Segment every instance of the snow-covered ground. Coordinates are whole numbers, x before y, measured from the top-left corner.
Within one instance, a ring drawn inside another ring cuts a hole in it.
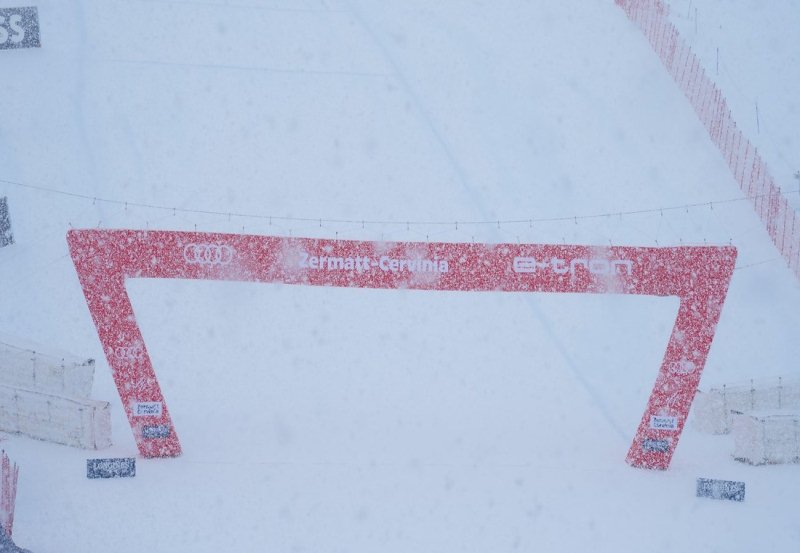
[[[0,51],[4,79],[0,133],[0,195],[8,195],[16,243],[0,250],[3,295],[0,330],[98,360],[94,397],[112,401],[114,445],[109,451],[85,451],[9,436],[1,444],[21,467],[14,535],[17,542],[35,552],[314,551],[622,551],[643,548],[656,552],[715,550],[797,552],[800,542],[796,511],[800,466],[751,467],[731,460],[731,438],[702,436],[689,426],[667,472],[635,470],[623,462],[659,366],[678,306],[673,299],[618,296],[477,294],[314,288],[238,283],[130,280],[128,291],[185,451],[179,459],[138,460],[135,479],[86,480],[85,463],[90,456],[133,456],[137,452],[66,247],[65,233],[72,228],[149,228],[383,240],[661,245],[731,243],[739,248],[738,262],[701,387],[759,377],[799,374],[800,289],[690,107],[640,33],[613,2],[282,0],[269,1],[40,0],[42,49]],[[674,3],[673,18],[705,61],[715,39],[722,43],[719,81],[743,129],[758,144],[778,180],[791,187],[798,162],[797,52],[792,39],[800,12],[791,2],[726,2],[727,11],[698,0]],[[695,498],[696,477],[742,480],[749,486],[744,504]],[[759,99],[759,129],[737,114],[736,96]],[[747,35],[746,52],[732,47]]]

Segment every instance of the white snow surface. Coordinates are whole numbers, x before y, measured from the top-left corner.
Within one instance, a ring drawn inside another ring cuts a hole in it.
[[[178,459],[138,459],[135,479],[87,480],[86,458],[135,456],[137,452],[65,243],[68,228],[150,228],[378,240],[642,245],[734,244],[740,256],[700,387],[799,373],[800,287],[747,202],[738,187],[692,110],[638,30],[612,1],[358,0],[38,0],[42,48],[0,52],[3,82],[0,134],[0,195],[8,196],[16,244],[0,249],[1,331],[97,360],[93,398],[112,401],[114,446],[96,453],[7,435],[0,444],[21,467],[13,537],[33,552],[373,552],[511,551],[794,552],[800,551],[800,465],[749,466],[733,461],[731,436],[706,436],[687,426],[668,472],[633,469],[623,462],[660,364],[677,309],[675,298],[338,289],[241,283],[129,280],[130,297],[185,452]],[[698,9],[697,44],[734,43],[745,34],[751,47],[725,50],[724,72],[742,71],[763,112],[759,131],[741,124],[756,141],[785,191],[797,190],[798,119],[796,34],[800,13],[795,3],[731,0],[725,13],[713,1],[676,2],[673,18],[689,34]],[[740,504],[694,497],[697,477],[746,481],[747,499]],[[722,90],[733,100],[737,95],[721,77]],[[516,219],[534,223],[471,224]]]

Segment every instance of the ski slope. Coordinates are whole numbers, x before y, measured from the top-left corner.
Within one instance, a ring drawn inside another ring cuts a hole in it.
[[[731,460],[731,438],[701,435],[688,426],[668,472],[629,468],[623,461],[652,386],[678,308],[675,298],[336,289],[203,281],[129,280],[127,289],[185,451],[179,459],[139,460],[135,479],[86,480],[86,458],[137,454],[64,240],[68,228],[150,228],[375,240],[511,242],[635,245],[734,244],[740,256],[702,381],[704,387],[756,377],[798,374],[800,290],[750,206],[739,190],[695,115],[644,39],[613,2],[451,2],[339,0],[273,1],[40,0],[41,49],[0,52],[5,75],[0,143],[0,195],[8,196],[16,244],[0,250],[3,296],[0,330],[98,360],[94,398],[112,401],[113,448],[94,453],[7,435],[1,445],[21,467],[13,538],[31,551],[200,552],[225,551],[617,551],[643,547],[655,552],[714,550],[796,552],[800,543],[795,507],[800,478],[798,465],[751,467]],[[796,100],[776,94],[771,123],[775,159],[797,142]],[[726,28],[747,30],[752,9],[774,11],[770,17],[789,37],[800,16],[790,2],[754,7],[739,1]],[[742,480],[749,486],[744,504],[695,498],[696,477]],[[793,77],[768,67],[759,74],[764,90],[786,90]],[[791,43],[769,53],[791,65]]]

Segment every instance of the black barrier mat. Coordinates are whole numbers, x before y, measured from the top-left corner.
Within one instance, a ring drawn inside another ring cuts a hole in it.
[[[14,243],[14,241],[7,199],[5,196],[0,199],[0,247],[8,246]]]
[[[129,477],[134,477],[136,471],[135,462],[135,458],[109,458],[105,459],[87,459],[87,478],[106,478]]]
[[[745,495],[745,482],[698,478],[697,481],[697,497],[705,497],[714,499],[738,501],[744,501]]]

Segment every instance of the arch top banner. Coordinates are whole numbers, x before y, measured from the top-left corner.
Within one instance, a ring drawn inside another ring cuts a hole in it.
[[[66,238],[95,325],[139,449],[144,457],[178,456],[182,449],[134,315],[124,283],[127,278],[162,278],[257,282],[344,287],[479,292],[539,292],[627,294],[680,297],[677,318],[651,395],[626,460],[635,467],[667,469],[686,420],[716,328],[736,260],[735,247],[693,246],[663,248],[532,244],[482,244],[355,241],[193,232],[135,230],[70,230]]]

